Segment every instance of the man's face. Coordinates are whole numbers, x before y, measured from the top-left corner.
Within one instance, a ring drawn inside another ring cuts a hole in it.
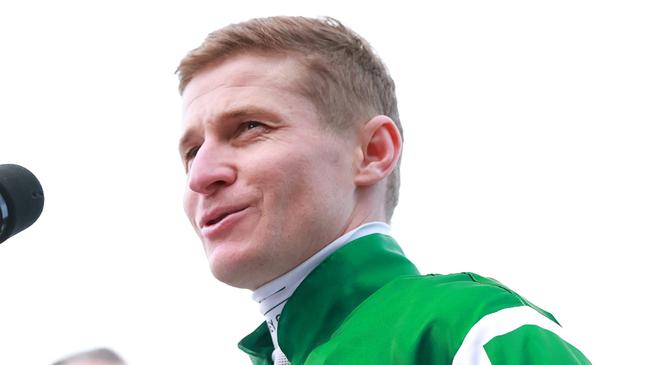
[[[183,122],[184,134],[180,144],[180,152],[187,167],[188,175],[184,206],[187,215],[202,241],[213,274],[220,280],[232,286],[254,289],[295,267],[358,222],[353,222],[355,194],[354,189],[354,158],[358,156],[354,132],[346,138],[325,130],[313,103],[295,90],[302,67],[293,59],[279,56],[237,55],[200,72],[187,86],[183,95]]]

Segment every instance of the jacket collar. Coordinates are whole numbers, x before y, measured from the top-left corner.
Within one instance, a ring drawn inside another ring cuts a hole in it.
[[[397,243],[391,237],[380,234],[373,234],[354,240],[338,250],[326,259],[307,276],[290,298],[283,309],[278,326],[278,340],[285,355],[293,364],[302,364],[315,348],[328,340],[333,333],[351,312],[367,298],[383,286],[397,277],[407,275],[418,275],[417,269],[404,255]],[[239,348],[248,353],[255,365],[272,364],[271,356],[273,349],[272,341],[265,322],[239,343]]]

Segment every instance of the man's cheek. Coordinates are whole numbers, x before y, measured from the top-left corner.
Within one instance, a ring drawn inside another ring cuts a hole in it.
[[[196,203],[195,199],[190,192],[186,192],[183,199],[183,207],[186,215],[192,224],[193,226],[195,222]]]

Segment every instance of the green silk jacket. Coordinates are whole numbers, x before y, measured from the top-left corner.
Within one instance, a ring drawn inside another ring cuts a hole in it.
[[[293,365],[344,364],[348,365],[379,364],[419,365],[520,364],[591,364],[583,354],[560,336],[561,328],[551,314],[540,309],[498,282],[472,273],[445,275],[420,275],[415,267],[403,254],[396,242],[389,236],[372,234],[348,243],[328,257],[304,279],[285,305],[278,323],[278,339],[281,349]],[[239,347],[249,355],[254,365],[272,365],[273,344],[267,327],[264,323],[239,343]]]

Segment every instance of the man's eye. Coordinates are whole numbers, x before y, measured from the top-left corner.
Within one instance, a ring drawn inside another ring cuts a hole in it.
[[[253,129],[257,127],[259,127],[263,125],[259,122],[255,121],[248,121],[244,123],[244,129],[248,130]]]
[[[185,155],[185,161],[187,162],[192,160],[196,155],[199,149],[199,147],[197,146],[188,150]]]
[[[263,123],[258,121],[250,120],[251,121],[246,121],[240,124],[236,132],[236,137],[243,137],[247,135],[248,137],[255,136],[259,134],[263,134],[266,129],[266,125]],[[247,132],[253,130],[255,132],[249,132],[253,134],[249,136]]]

